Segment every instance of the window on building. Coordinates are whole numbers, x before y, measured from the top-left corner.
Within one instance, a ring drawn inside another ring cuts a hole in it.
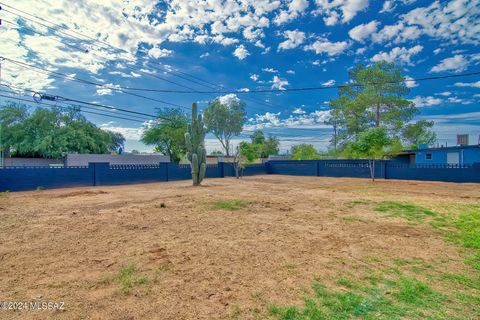
[[[426,160],[432,160],[432,153],[426,153]]]

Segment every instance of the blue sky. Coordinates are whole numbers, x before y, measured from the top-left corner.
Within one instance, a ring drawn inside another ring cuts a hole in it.
[[[115,86],[183,90],[209,90],[204,81],[228,89],[277,89],[338,84],[348,81],[347,70],[359,62],[367,64],[383,59],[394,62],[403,68],[405,75],[412,78],[479,71],[480,67],[480,2],[467,0],[445,1],[398,0],[384,1],[352,0],[276,0],[196,1],[178,0],[157,2],[149,0],[118,1],[108,0],[68,1],[21,0],[7,3],[0,15],[4,22],[0,29],[1,56],[105,85],[100,87],[55,78],[51,74],[35,72],[7,61],[2,62],[2,82],[22,88],[149,113],[169,105],[123,94]],[[322,91],[236,94],[247,104],[248,118],[244,134],[234,140],[246,139],[251,130],[258,128],[279,136],[283,151],[300,142],[311,143],[321,149],[325,148],[332,131],[324,122],[328,117],[328,100],[337,97],[336,88]],[[416,119],[434,120],[439,143],[453,145],[456,133],[469,133],[471,143],[476,143],[480,133],[480,76],[408,83],[412,90],[408,97],[422,110]],[[138,141],[142,131],[142,123],[87,114],[88,119],[104,128],[123,133],[127,138],[126,150],[152,150]],[[194,100],[202,107],[218,95],[213,94],[135,93],[189,108]],[[64,27],[56,30],[34,22],[48,23],[14,10],[19,9],[38,17],[60,24]],[[210,151],[221,148],[212,136],[208,136],[207,146]],[[103,43],[110,44],[125,51],[114,50]],[[228,95],[224,99],[236,98]]]

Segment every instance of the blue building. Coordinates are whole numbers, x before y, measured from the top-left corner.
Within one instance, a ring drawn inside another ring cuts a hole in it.
[[[480,145],[468,145],[464,146],[441,147],[429,148],[420,148],[417,150],[408,150],[401,153],[396,159],[413,164],[439,164],[466,165],[476,163],[480,163]]]

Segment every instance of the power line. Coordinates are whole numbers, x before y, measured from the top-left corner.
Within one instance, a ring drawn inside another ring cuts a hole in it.
[[[40,20],[53,24],[54,27],[32,20],[26,17],[8,10],[4,10],[4,11],[41,25],[45,27],[53,29],[58,32],[72,38],[82,41],[86,41],[85,39],[81,39],[62,31],[58,31],[58,29],[63,27],[40,17],[35,16],[24,11],[8,5],[6,6]],[[207,81],[179,70],[175,71],[181,74],[186,75],[199,81],[192,80],[176,74],[161,64],[156,64],[162,67],[165,71],[167,73],[185,80],[198,84],[208,88],[213,88],[200,82],[211,84],[216,87],[221,88],[221,86],[213,84]],[[145,75],[154,77],[161,80],[189,89],[194,93],[202,93],[194,89],[161,77],[139,70],[134,71]],[[88,38],[95,42],[99,42],[108,46],[118,51],[128,54],[128,51],[114,46],[106,42],[95,39],[87,35],[77,32],[66,27],[70,31]],[[245,98],[245,100],[249,100],[262,105],[269,107],[271,106],[282,107],[282,106],[264,102],[256,98]],[[70,44],[66,44],[56,39],[55,40],[71,47],[75,47],[84,53],[86,50]],[[43,35],[48,36],[38,31],[23,25],[22,27]],[[131,59],[124,59],[128,61],[136,62]],[[96,45],[100,48],[104,49],[106,48]],[[127,70],[132,68],[126,66]],[[9,23],[13,24],[12,22],[6,21]]]
[[[134,118],[137,120],[144,122],[149,120],[153,120],[151,118],[147,118],[143,116],[141,116],[126,114],[130,117],[128,118]],[[10,89],[11,91],[0,89],[0,92],[2,92],[19,95],[19,97],[21,93],[16,91],[13,91],[13,89]],[[119,115],[124,116],[124,114],[115,112],[113,111],[105,110],[101,110],[103,111],[113,115],[118,116]],[[86,106],[82,106],[82,108],[97,111],[101,109],[97,107]],[[36,101],[34,96],[33,99],[33,102],[38,103],[43,103],[40,101]],[[32,98],[33,97],[23,94],[21,95],[23,96]],[[65,102],[58,101],[54,101],[57,103],[63,103]],[[124,112],[119,110],[118,110],[120,112]]]
[[[153,118],[161,118],[165,120],[170,120],[170,119],[156,115],[140,112],[130,110],[111,106],[101,104],[97,103],[88,102],[80,100],[68,98],[61,96],[48,96],[55,101],[60,101],[58,102],[67,101],[75,102],[88,105],[95,106],[102,108],[113,110],[117,110],[129,113],[145,116]],[[24,88],[20,89],[29,92],[36,94],[34,93],[40,93],[38,92],[33,90],[27,89],[22,89]],[[8,87],[15,87],[8,85],[4,84],[0,84],[0,85]],[[44,96],[46,95],[41,95]]]
[[[468,73],[444,75],[407,79],[395,81],[375,82],[368,82],[364,84],[358,83],[353,83],[337,85],[314,87],[288,88],[282,89],[260,89],[245,91],[233,90],[235,91],[187,91],[163,89],[153,89],[145,88],[127,87],[119,86],[115,87],[109,86],[78,78],[62,73],[31,65],[12,59],[0,55],[0,58],[18,65],[41,70],[61,77],[70,80],[93,85],[116,90],[121,91],[127,94],[136,95],[122,90],[140,91],[151,92],[193,94],[193,93],[212,94],[226,94],[230,93],[241,94],[253,93],[276,92],[288,92],[311,91],[330,89],[335,88],[337,89],[351,87],[363,87],[368,85],[394,84],[398,83],[422,81],[466,77],[480,75],[480,71],[477,71]],[[179,106],[174,104],[168,103],[172,105]],[[141,96],[139,97],[148,98]]]
[[[17,60],[12,59],[2,56],[0,56],[4,60],[28,69],[41,73],[53,74],[55,77],[67,80],[95,86],[121,92],[122,93],[140,98],[152,101],[161,103],[188,110],[190,109],[180,105],[157,99],[125,91],[126,90],[131,90],[126,87],[118,86],[111,86],[79,78],[63,73],[46,69],[41,67],[30,65]]]
[[[144,123],[145,121],[129,118],[117,116],[101,113],[89,111],[81,110],[81,107],[79,107],[80,111],[84,113],[99,115],[106,117],[113,118],[121,119],[130,121]],[[34,102],[38,104],[47,106],[52,107],[59,107],[64,109],[65,107],[64,106],[60,106],[53,104],[47,104],[49,103],[31,101],[26,99],[15,97],[0,94],[0,97],[2,97],[31,103]]]

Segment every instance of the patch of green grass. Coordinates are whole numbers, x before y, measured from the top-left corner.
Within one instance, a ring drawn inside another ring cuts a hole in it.
[[[456,230],[448,233],[448,238],[454,242],[461,245],[471,252],[470,256],[467,257],[467,263],[476,270],[480,270],[480,208],[477,206],[472,206],[461,213],[450,223]]]
[[[414,222],[421,222],[427,217],[431,217],[436,216],[436,213],[426,208],[413,204],[405,202],[393,201],[381,201],[374,209],[375,211],[388,213],[393,216],[405,218],[409,221]]]
[[[230,319],[235,320],[239,319],[239,318],[241,314],[241,310],[239,306],[238,305],[234,305],[233,308],[231,315]]]
[[[135,264],[131,263],[121,268],[115,280],[120,284],[120,289],[123,294],[128,295],[131,289],[136,286],[148,284],[150,281],[147,275],[138,275],[138,271]]]
[[[346,288],[352,289],[354,288],[358,288],[358,284],[351,280],[345,277],[341,277],[336,280],[336,284],[342,286]]]
[[[224,210],[228,210],[232,211],[242,209],[248,206],[251,203],[248,201],[239,199],[235,199],[233,200],[220,200],[214,203],[213,206],[214,209]]]
[[[271,315],[279,319],[285,320],[330,319],[334,320],[359,318],[366,319],[399,319],[404,317],[413,318],[426,318],[435,315],[435,319],[446,319],[441,303],[444,299],[442,295],[434,290],[426,284],[414,278],[401,276],[393,280],[384,280],[374,285],[355,283],[345,278],[341,278],[336,281],[350,290],[335,291],[330,290],[318,282],[313,282],[313,296],[306,298],[303,306],[283,306],[271,305],[269,309]]]

